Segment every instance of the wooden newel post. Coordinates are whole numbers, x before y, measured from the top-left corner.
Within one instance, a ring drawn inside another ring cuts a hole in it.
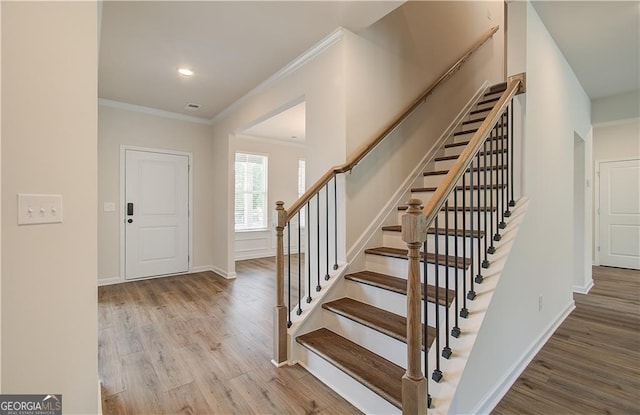
[[[279,365],[287,360],[287,311],[284,302],[284,248],[283,233],[286,223],[286,212],[283,201],[276,201],[276,211],[275,222],[277,242],[276,263],[276,302],[274,310],[274,320],[273,318],[274,332],[273,338],[274,344],[274,364]]]
[[[407,298],[407,370],[402,379],[402,413],[406,415],[425,415],[427,410],[427,401],[428,385],[421,368],[422,336],[421,305],[420,249],[426,239],[427,233],[426,217],[422,213],[420,206],[422,202],[417,199],[410,199],[408,203],[409,208],[402,218],[402,240],[407,243],[409,265],[408,269]]]

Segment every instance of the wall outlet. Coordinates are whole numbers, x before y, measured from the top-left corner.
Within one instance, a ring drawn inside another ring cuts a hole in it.
[[[539,295],[538,302],[538,311],[541,311],[543,307],[543,296],[541,295]]]

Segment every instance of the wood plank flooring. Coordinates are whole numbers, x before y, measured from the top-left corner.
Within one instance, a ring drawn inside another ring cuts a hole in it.
[[[228,280],[209,272],[139,281],[99,288],[99,370],[102,387],[104,414],[319,414],[360,414],[357,410],[298,365],[277,369],[270,363],[272,344],[272,317],[275,285],[274,260],[270,258],[238,262],[237,268],[238,279]]]
[[[274,295],[274,264],[272,258],[238,262],[236,280],[226,280],[210,272],[140,281],[99,288],[99,369],[102,385],[104,414],[359,414],[357,410],[299,366],[277,369],[270,363],[271,353],[272,308]],[[594,266],[595,286],[589,295],[575,295],[577,307],[536,357],[496,408],[493,414],[640,414],[640,272]]]
[[[492,413],[496,415],[531,414],[640,414],[640,271],[603,267],[593,267],[594,286],[588,295],[575,294],[576,309],[563,323],[518,379]]]

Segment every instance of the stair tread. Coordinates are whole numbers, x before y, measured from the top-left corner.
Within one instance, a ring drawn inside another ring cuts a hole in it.
[[[370,248],[365,250],[365,254],[377,255],[395,258],[404,259],[406,260],[408,251],[407,249],[387,247],[377,247],[375,248]],[[447,263],[458,268],[465,268],[471,264],[471,261],[467,258],[458,258],[456,262],[456,257],[450,256],[446,256],[440,253],[437,257],[439,265],[445,266]],[[433,253],[427,252],[426,259],[428,263],[435,264],[436,260],[436,255]],[[420,261],[423,262],[424,254],[420,256]]]
[[[406,295],[407,291],[407,280],[402,278],[387,275],[371,271],[366,270],[345,275],[345,279],[372,286],[389,291],[395,292],[399,294]],[[442,287],[438,287],[438,303],[442,305],[446,305],[446,289]],[[428,302],[436,303],[434,294],[435,286],[428,284]],[[453,300],[455,293],[453,290],[449,290],[449,302],[450,304]],[[421,298],[424,299],[424,284],[421,284]]]
[[[473,190],[483,189],[487,188],[494,189],[501,189],[507,186],[504,184],[494,184],[492,185],[474,185]],[[412,188],[411,191],[412,193],[429,192],[434,192],[438,187],[418,187],[416,188]],[[460,186],[455,187],[457,191],[467,190],[471,190],[472,186],[468,185],[464,186]]]
[[[507,86],[507,82],[501,82],[490,87],[487,93],[489,94],[498,92],[502,92],[506,90]]]
[[[449,212],[453,212],[455,211],[460,212],[465,211],[463,212],[468,212],[472,211],[471,207],[466,206],[468,207],[458,207],[457,209],[454,207],[450,207],[446,210]],[[479,209],[476,207],[472,208],[474,212],[479,210],[482,211],[494,211],[498,208],[494,206],[493,208],[489,207],[482,207]],[[403,205],[402,205],[397,208],[397,210],[402,211],[407,210],[409,206]],[[420,209],[424,209],[424,206],[420,206]],[[446,209],[442,208],[441,210],[442,212]]]
[[[465,121],[462,122],[463,125],[470,124],[471,124],[484,121],[487,118],[485,117],[477,117],[479,118],[472,119]]]
[[[500,98],[500,96],[498,96],[498,97],[486,99],[482,99],[484,100],[478,102],[477,105],[483,105],[488,103],[497,102]],[[488,95],[492,95],[496,93],[497,93],[497,91],[489,94],[485,94],[485,96]]]
[[[484,236],[484,231],[480,231],[476,230],[472,232],[469,230],[465,230],[459,229],[457,232],[457,236],[472,237],[476,238]],[[391,225],[387,226],[383,226],[382,229],[384,231],[397,232],[401,232],[402,229],[402,225]],[[445,229],[443,228],[438,228],[438,235],[445,235]],[[446,234],[449,235],[455,235],[455,230],[450,228]],[[435,228],[428,228],[428,234],[435,234]]]
[[[325,328],[322,328],[297,337],[296,341],[303,346],[314,352],[388,401],[401,410],[402,394],[402,377],[405,372],[403,368]]]
[[[478,128],[473,128],[471,129],[458,131],[453,134],[455,136],[460,136],[468,134],[477,132]],[[506,126],[506,124],[502,124],[498,123],[497,122],[496,127],[501,127]]]
[[[323,308],[371,328],[402,342],[406,343],[406,326],[407,322],[406,317],[395,314],[388,311],[347,297],[329,302],[322,305]],[[435,327],[426,326],[429,347],[435,337]],[[424,351],[424,338],[421,346]],[[422,328],[424,333],[425,327],[423,323]]]
[[[457,159],[460,155],[452,155],[448,156],[442,156],[434,158],[434,161],[442,161],[453,160]],[[495,150],[488,152],[484,152],[484,151],[479,153],[482,157],[486,153],[487,155],[492,154],[497,154],[501,152],[507,152],[506,148],[501,150]]]
[[[486,113],[490,112],[493,108],[492,107],[488,107],[484,109],[474,110],[472,111],[468,114],[473,115],[478,114],[486,112]]]
[[[445,175],[449,172],[448,168],[447,170],[440,170],[423,172],[423,176]],[[494,170],[503,169],[507,167],[506,165],[495,165],[489,167],[489,170]],[[483,166],[478,170],[483,171],[487,169]],[[475,172],[479,169],[475,168],[474,168],[474,172]],[[470,171],[469,167],[466,171],[468,172]]]
[[[444,148],[449,148],[461,146],[465,146],[471,141],[466,141],[462,142],[457,142],[445,144]],[[497,137],[493,137],[487,138],[486,142],[487,141],[491,141],[489,140],[497,141],[503,138],[504,137],[500,137],[496,136]]]

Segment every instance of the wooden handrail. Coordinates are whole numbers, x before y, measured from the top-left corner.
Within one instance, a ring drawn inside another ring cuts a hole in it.
[[[498,122],[500,117],[518,91],[521,85],[521,79],[515,79],[508,82],[506,90],[503,93],[498,101],[474,134],[471,139],[437,188],[435,192],[423,209],[423,214],[427,217],[426,222],[430,225],[459,180],[466,171],[466,170],[494,127]]]
[[[297,213],[337,174],[349,172],[370,152],[386,137],[405,121],[441,84],[452,76],[455,72],[459,70],[469,57],[493,36],[498,30],[500,26],[495,26],[490,29],[461,57],[445,72],[433,83],[410,105],[398,116],[379,133],[374,136],[371,140],[364,144],[351,156],[347,160],[344,164],[332,167],[319,179],[287,210],[286,221],[290,220]]]

